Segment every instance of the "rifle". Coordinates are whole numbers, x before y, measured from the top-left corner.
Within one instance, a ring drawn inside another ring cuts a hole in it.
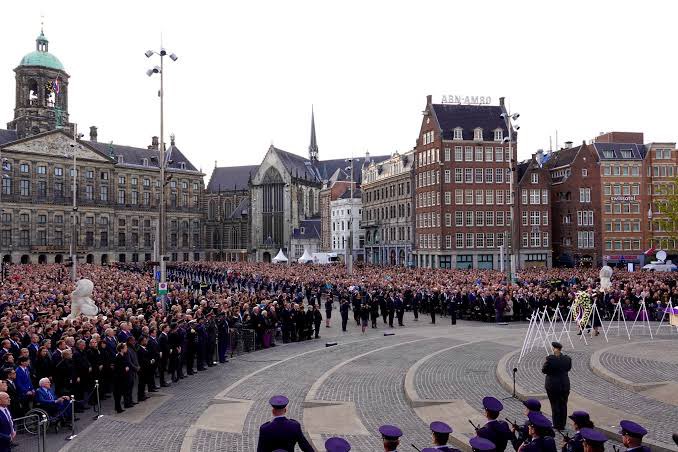
[[[516,421],[512,421],[508,418],[505,418],[507,422],[508,422],[513,426],[515,430],[519,430],[520,426],[518,425]]]
[[[478,426],[476,426],[469,418],[468,422],[473,426],[476,431],[477,431],[481,428]]]
[[[563,437],[564,442],[568,442],[571,441],[571,438],[566,434],[559,430],[555,430]],[[618,452],[620,451],[616,451],[614,452]]]
[[[421,452],[421,451],[417,446],[412,443],[411,445],[417,452]]]
[[[614,445],[612,445],[614,452],[620,452],[620,448],[618,446]]]

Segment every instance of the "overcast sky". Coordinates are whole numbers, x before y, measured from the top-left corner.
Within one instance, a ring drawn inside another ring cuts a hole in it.
[[[312,103],[315,107],[320,159],[389,153],[414,146],[427,93],[438,103],[444,94],[492,96],[494,104],[504,95],[513,111],[520,113],[519,158],[526,158],[539,148],[547,148],[557,129],[560,142],[589,140],[602,130],[645,131],[645,141],[676,141],[676,89],[675,20],[678,7],[669,2],[575,1],[560,2],[514,1],[292,1],[84,1],[2,2],[3,25],[0,29],[0,123],[12,120],[14,103],[14,70],[23,55],[33,50],[43,14],[50,51],[61,60],[70,76],[69,118],[86,134],[91,124],[99,127],[99,140],[145,147],[159,131],[158,79],[146,77],[145,70],[159,62],[145,58],[144,50],[159,48],[161,32],[165,47],[180,57],[166,68],[166,133],[175,132],[179,148],[209,176],[216,160],[220,166],[259,163],[271,142],[285,150],[307,156]]]

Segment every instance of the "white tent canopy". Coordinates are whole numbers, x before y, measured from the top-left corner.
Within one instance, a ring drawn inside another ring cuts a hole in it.
[[[283,249],[280,249],[277,255],[273,258],[272,262],[275,263],[289,262],[288,261],[288,259],[284,254],[282,250]]]
[[[314,261],[313,256],[309,253],[307,249],[304,249],[304,253],[303,254],[298,260],[298,262],[303,264],[307,263],[312,262]]]

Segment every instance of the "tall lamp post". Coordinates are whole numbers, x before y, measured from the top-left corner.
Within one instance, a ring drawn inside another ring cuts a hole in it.
[[[166,221],[165,190],[165,172],[167,163],[166,159],[164,137],[164,57],[167,56],[174,62],[178,59],[177,55],[173,53],[168,54],[167,50],[161,47],[159,51],[147,50],[144,55],[149,58],[157,54],[160,58],[160,66],[156,66],[146,71],[146,75],[150,77],[154,74],[160,74],[160,89],[158,93],[160,100],[160,137],[159,160],[160,179],[159,220],[159,247],[160,269],[160,283],[164,285],[166,282],[166,270],[165,253],[166,231],[165,233]],[[165,313],[165,299],[163,294],[162,299],[162,312]]]
[[[76,244],[77,228],[76,224],[78,207],[77,206],[77,153],[76,149],[80,147],[77,140],[83,136],[77,133],[77,125],[74,125],[74,140],[70,145],[73,160],[72,175],[72,205],[71,224],[72,228],[71,233],[70,247],[71,265],[71,278],[74,283],[77,279],[77,246]]]
[[[9,161],[5,158],[2,157],[0,152],[0,222],[2,222],[2,214],[4,210],[1,202],[4,189],[4,179],[10,179],[10,176],[5,174],[5,172],[10,170]],[[0,271],[4,273],[4,267],[5,263],[4,260],[4,256],[2,252],[2,240],[0,237],[0,265],[3,267]],[[7,244],[11,246],[11,234],[10,237],[10,244]]]
[[[500,115],[504,121],[508,132],[508,137],[504,138],[504,142],[508,142],[509,148],[509,157],[508,161],[509,169],[509,192],[511,197],[510,204],[510,222],[509,231],[506,235],[510,237],[510,248],[507,240],[504,240],[505,245],[510,262],[507,266],[507,284],[514,282],[516,278],[519,255],[519,221],[515,217],[517,198],[515,191],[516,181],[516,160],[513,154],[513,126],[512,121],[517,120],[520,115],[517,113],[511,113],[507,111]],[[516,126],[516,131],[520,128]]]
[[[350,210],[349,219],[349,237],[346,254],[346,270],[349,275],[353,275],[353,254],[354,250],[353,243],[353,221],[354,211],[353,207],[354,187],[354,161],[359,163],[359,159],[349,158],[344,161],[351,164],[344,169],[350,172],[350,205],[349,212]]]
[[[289,192],[290,206],[290,223],[289,238],[288,257],[287,255],[288,261],[287,260],[288,266],[291,266],[292,254],[292,240],[294,228],[293,221],[293,214],[292,191],[292,184],[285,184],[285,191]]]

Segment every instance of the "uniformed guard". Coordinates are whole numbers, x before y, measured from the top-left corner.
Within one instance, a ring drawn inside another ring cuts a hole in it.
[[[648,433],[646,429],[640,425],[630,420],[621,420],[620,425],[621,429],[620,434],[622,435],[623,445],[627,448],[625,452],[651,452],[650,448],[642,445],[642,438]]]
[[[562,452],[583,452],[583,438],[580,432],[582,428],[594,428],[594,425],[588,413],[584,411],[575,411],[568,417],[573,421],[575,433],[575,435],[571,438],[567,436],[564,437],[565,443],[562,448]]]
[[[331,437],[326,440],[325,445],[326,452],[349,452],[351,449],[349,442],[343,438],[337,437]]]
[[[430,428],[432,433],[432,441],[434,446],[434,450],[448,452],[460,452],[459,450],[448,446],[449,437],[453,430],[449,425],[441,421],[435,421],[430,424]]]
[[[486,396],[482,401],[486,417],[489,421],[482,427],[477,429],[477,436],[490,440],[495,446],[497,452],[504,452],[508,443],[513,437],[508,424],[504,421],[498,420],[499,414],[503,409],[503,405],[496,397]]]
[[[562,344],[556,341],[551,343],[555,353],[547,356],[542,368],[542,372],[546,375],[545,380],[545,389],[551,405],[554,427],[557,430],[564,430],[567,418],[567,403],[570,391],[570,382],[568,374],[572,366],[571,358],[562,353]]]
[[[552,436],[547,436],[548,431],[552,428],[552,422],[541,413],[532,411],[528,415],[529,426],[528,433],[531,439],[529,442],[525,442],[519,447],[518,452],[556,452],[557,450],[555,440]]]
[[[395,452],[400,443],[399,439],[403,434],[401,430],[397,426],[389,425],[383,425],[379,428],[379,432],[382,436],[382,439],[385,452]]]
[[[285,415],[287,411],[287,406],[289,402],[288,398],[282,395],[277,395],[272,397],[269,401],[272,408],[273,419],[260,426],[259,437],[257,448],[257,452],[272,452],[278,449],[293,452],[297,443],[303,452],[314,452],[313,448],[303,434],[300,424],[296,420],[288,419]]]
[[[604,444],[607,440],[607,437],[601,432],[597,430],[588,428],[583,428],[580,430],[584,443],[584,452],[604,452],[605,448]]]
[[[530,437],[528,432],[529,428],[529,419],[524,422],[522,426],[515,424],[511,425],[511,429],[515,436],[511,441],[515,450],[516,450],[526,441],[530,442]],[[525,408],[525,415],[528,416],[532,412],[541,413],[541,403],[536,399],[531,398],[523,401],[522,402]],[[546,436],[555,437],[555,432],[550,428]]]
[[[491,441],[485,438],[479,436],[475,436],[469,440],[469,444],[471,447],[473,452],[495,452],[496,448],[495,444]]]

